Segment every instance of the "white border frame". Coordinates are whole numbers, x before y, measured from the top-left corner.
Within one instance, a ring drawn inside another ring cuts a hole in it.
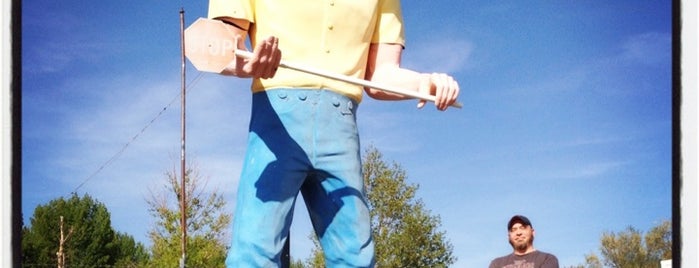
[[[681,130],[682,134],[681,145],[682,168],[680,198],[681,213],[682,251],[681,259],[683,267],[699,267],[699,245],[699,235],[697,223],[699,216],[699,184],[697,175],[699,170],[698,164],[699,160],[697,153],[699,149],[697,123],[699,116],[699,110],[697,106],[699,102],[699,89],[697,80],[699,56],[697,52],[699,31],[697,19],[699,4],[694,1],[681,1],[682,28],[681,32],[682,36],[682,79]],[[13,234],[12,219],[12,176],[11,172],[12,148],[11,85],[12,44],[11,39],[12,1],[0,1],[0,52],[2,59],[0,66],[0,134],[0,235],[2,242],[0,246],[0,267],[13,267],[11,238]]]
[[[2,61],[0,65],[0,122],[2,122],[0,129],[0,237],[2,237],[0,245],[0,267],[12,267],[12,246],[11,239],[13,235],[12,218],[12,193],[11,189],[12,185],[11,167],[12,155],[11,94],[10,82],[12,77],[11,70],[12,49],[11,36],[11,22],[12,18],[11,11],[12,1],[3,1],[0,5],[0,31],[1,35],[0,40],[0,53]]]
[[[681,165],[680,184],[681,238],[681,267],[699,267],[699,249],[698,245],[699,235],[697,224],[699,215],[699,196],[699,186],[697,174],[699,170],[697,153],[699,150],[697,124],[699,113],[697,106],[699,99],[697,78],[699,57],[697,53],[699,30],[697,16],[699,6],[696,1],[681,1],[681,15],[682,19],[681,26],[681,51],[682,55],[681,74],[682,92],[681,115]]]

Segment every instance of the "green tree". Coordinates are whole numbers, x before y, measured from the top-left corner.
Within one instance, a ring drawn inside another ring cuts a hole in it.
[[[150,259],[150,256],[145,246],[141,243],[136,242],[133,237],[123,233],[117,232],[116,237],[115,243],[116,249],[122,257],[115,262],[115,267],[124,268],[129,268],[142,267],[147,264]]]
[[[186,262],[186,267],[223,267],[226,254],[226,247],[229,236],[227,230],[231,220],[231,214],[225,212],[226,202],[222,195],[216,191],[206,192],[206,182],[194,168],[188,168],[185,173],[187,233]],[[181,239],[182,235],[180,217],[180,203],[182,195],[182,188],[175,167],[172,171],[166,172],[167,181],[165,190],[158,195],[152,194],[148,201],[150,214],[156,219],[156,223],[149,232],[149,237],[152,242],[152,267],[174,267],[179,264],[181,257]]]
[[[299,260],[292,260],[290,264],[290,268],[305,268],[303,261]]]
[[[640,231],[630,226],[623,231],[617,233],[611,232],[606,232],[601,236],[600,243],[601,241],[600,249],[602,260],[594,252],[586,256],[586,264],[577,266],[577,267],[596,268],[606,267],[623,268],[654,267],[660,267],[660,260],[672,259],[672,233],[670,221],[666,220],[649,230],[645,235]]]
[[[313,241],[314,246],[311,253],[311,257],[306,261],[307,267],[313,267],[317,268],[321,267],[325,267],[325,263],[322,250],[319,242],[314,232],[313,232],[307,237]]]
[[[431,215],[420,199],[416,197],[418,185],[411,185],[406,182],[406,174],[399,164],[394,163],[390,166],[383,160],[380,152],[375,147],[370,147],[365,152],[363,159],[364,182],[367,190],[366,194],[370,209],[372,232],[375,243],[377,267],[447,267],[457,261],[452,252],[453,247],[447,240],[445,232],[437,230],[441,225],[439,217]],[[312,267],[322,267],[322,250],[316,242],[316,247],[307,263]]]
[[[603,268],[603,266],[601,262],[598,257],[594,254],[590,254],[585,256],[586,262],[586,264],[582,264],[570,266],[566,266],[566,268]]]
[[[37,206],[30,220],[30,226],[22,229],[22,267],[37,267],[56,266],[58,262],[57,258],[61,237],[61,216],[63,220],[63,231],[64,235],[63,254],[66,266],[73,267],[88,267],[111,266],[120,262],[124,263],[130,259],[135,263],[149,258],[142,244],[136,243],[131,236],[115,232],[111,225],[110,215],[105,205],[93,199],[86,193],[82,198],[74,193],[67,199],[62,197],[51,201],[47,204]]]

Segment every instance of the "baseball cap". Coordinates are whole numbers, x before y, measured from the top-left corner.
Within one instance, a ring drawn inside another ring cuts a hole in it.
[[[526,217],[522,215],[514,215],[509,221],[507,227],[508,230],[510,230],[514,224],[518,222],[526,226],[532,226],[532,225],[529,219]]]

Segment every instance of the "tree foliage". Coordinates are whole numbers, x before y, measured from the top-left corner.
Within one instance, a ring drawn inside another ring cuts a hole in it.
[[[323,256],[323,252],[321,248],[320,244],[315,233],[313,232],[307,237],[313,241],[314,246],[312,250],[310,258],[306,261],[307,266],[309,267],[320,268],[325,267],[325,261]]]
[[[231,214],[225,212],[226,202],[222,195],[216,191],[206,192],[206,184],[207,180],[203,179],[195,169],[190,168],[185,171],[185,196],[187,225],[186,258],[185,266],[190,267],[223,267],[226,253],[226,246],[228,242],[228,229],[231,219]],[[177,173],[174,168],[166,174],[167,180],[166,189],[158,195],[152,194],[148,201],[150,214],[157,220],[149,233],[149,237],[152,242],[152,267],[177,267],[181,258],[181,240],[182,234],[180,216],[180,203],[182,196],[182,188]]]
[[[59,250],[61,227],[61,217],[63,217],[63,230],[64,234],[63,255],[65,259],[65,265],[69,267],[110,267],[117,264],[138,263],[148,259],[148,255],[143,245],[135,242],[133,238],[126,234],[115,232],[111,225],[110,214],[105,205],[93,199],[87,194],[81,197],[74,193],[67,199],[62,197],[51,201],[47,204],[37,206],[31,219],[29,227],[23,227],[22,234],[22,267],[52,267],[57,265],[57,254]]]
[[[118,232],[117,231],[116,236],[115,247],[122,257],[115,262],[115,267],[124,268],[130,268],[141,267],[149,262],[150,256],[146,247],[141,243],[135,241],[133,237],[124,233]]]
[[[303,262],[304,261],[298,260],[292,260],[290,264],[290,268],[304,268],[305,266]]]
[[[602,260],[594,252],[586,256],[586,265],[581,265],[577,267],[598,268],[604,267],[625,268],[648,267],[659,267],[661,260],[672,259],[672,233],[670,221],[665,220],[658,225],[649,230],[645,235],[640,231],[630,226],[623,231],[617,233],[611,232],[606,232],[602,234],[600,241],[600,249]]]
[[[456,258],[452,254],[452,245],[447,240],[445,232],[437,230],[441,225],[439,217],[431,215],[420,199],[415,197],[419,186],[407,184],[405,171],[398,164],[394,163],[390,166],[382,159],[382,155],[375,147],[371,147],[366,150],[363,160],[364,183],[366,188],[366,194],[370,209],[372,232],[375,244],[377,267],[447,267],[455,262]],[[315,248],[307,264],[312,267],[323,267],[322,250],[316,242]]]

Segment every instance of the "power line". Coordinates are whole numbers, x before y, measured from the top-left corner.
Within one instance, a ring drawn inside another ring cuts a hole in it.
[[[178,101],[183,93],[179,92],[153,119],[149,122],[136,134],[127,142],[122,146],[120,150],[113,155],[98,168],[73,190],[74,193],[85,184],[94,177],[120,157],[133,142],[142,134],[163,115],[165,111],[177,101]],[[204,72],[199,72],[199,73],[187,88],[187,91],[190,91],[203,76]]]

